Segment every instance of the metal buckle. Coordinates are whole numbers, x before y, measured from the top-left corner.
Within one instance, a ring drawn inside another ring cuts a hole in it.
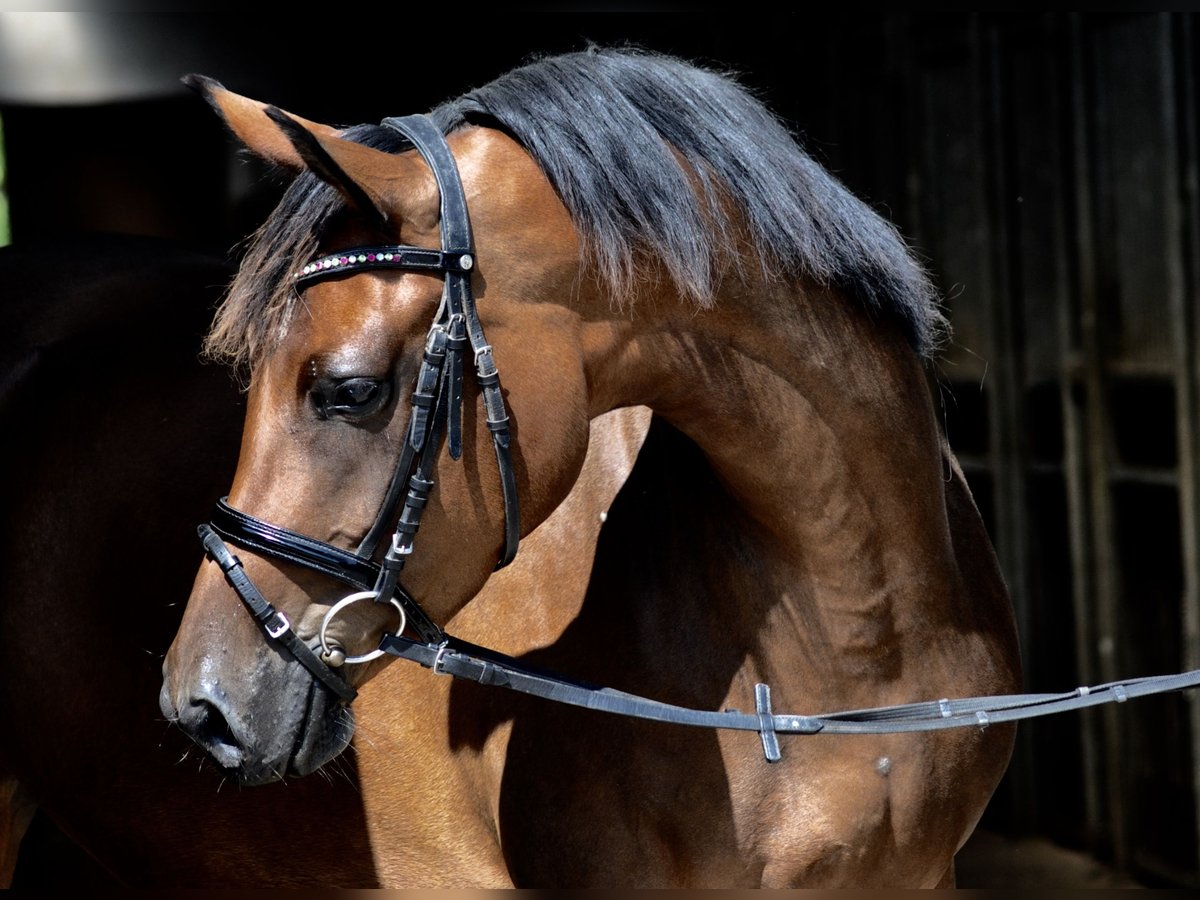
[[[448,336],[448,333],[444,325],[435,321],[427,333],[425,348],[426,353],[432,353],[435,348],[438,335]]]
[[[449,675],[450,673],[444,671],[441,667],[445,655],[449,649],[448,645],[448,641],[443,641],[439,646],[431,667],[431,671],[435,674]]]
[[[264,627],[268,636],[273,639],[277,639],[290,630],[291,626],[289,621],[283,612],[276,610],[274,614],[279,622],[273,627],[264,623]]]

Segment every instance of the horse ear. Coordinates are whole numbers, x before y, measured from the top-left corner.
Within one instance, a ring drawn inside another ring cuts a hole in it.
[[[266,114],[286,137],[309,170],[327,183],[337,188],[350,203],[363,212],[373,212],[385,223],[388,219],[386,200],[375,183],[380,173],[386,171],[396,158],[327,133],[322,135],[322,127],[312,128],[312,123],[305,122],[271,105],[265,109]]]
[[[203,96],[240,140],[254,153],[266,160],[297,172],[306,168],[305,161],[297,152],[293,144],[266,115],[267,105],[231,92],[215,80],[201,75],[191,74],[183,79],[184,83]],[[336,134],[332,127],[304,121],[306,126]]]
[[[307,120],[264,103],[235,94],[214,80],[203,76],[189,75],[183,81],[202,94],[249,149],[264,159],[295,171],[307,169],[340,191],[347,201],[364,213],[388,221],[390,212],[401,213],[401,218],[416,219],[417,215],[404,215],[404,206],[413,204],[414,196],[426,196],[427,191],[412,192],[412,185],[427,182],[434,191],[431,172],[419,162],[372,149],[342,138],[336,128]],[[407,190],[398,189],[403,183]]]
[[[405,155],[386,153],[346,139],[332,129],[312,123],[270,106],[265,113],[289,140],[310,171],[339,190],[350,203],[365,213],[375,213],[384,223],[394,215],[400,220],[427,223],[431,215],[435,221],[438,208],[436,183],[430,168],[413,154]]]

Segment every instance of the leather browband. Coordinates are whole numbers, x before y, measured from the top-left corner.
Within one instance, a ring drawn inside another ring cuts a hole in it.
[[[403,245],[359,247],[324,256],[306,265],[293,276],[297,290],[302,289],[322,280],[367,269],[393,269],[409,271],[454,272],[466,273],[474,267],[474,258],[469,250],[433,250]]]

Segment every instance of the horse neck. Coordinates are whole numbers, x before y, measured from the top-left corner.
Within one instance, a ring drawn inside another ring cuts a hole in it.
[[[771,646],[795,647],[807,661],[886,679],[899,665],[904,635],[923,630],[941,615],[930,606],[959,593],[943,498],[941,447],[921,366],[897,329],[870,317],[844,298],[822,290],[789,297],[777,289],[745,290],[725,295],[714,309],[700,313],[675,307],[661,317],[650,314],[623,329],[623,342],[609,357],[618,369],[596,379],[615,400],[646,404],[696,444],[714,473],[722,519],[699,554],[730,560],[717,574],[706,558],[709,603],[728,606],[726,621],[752,623],[742,639],[770,669]],[[775,660],[779,667],[796,663],[792,653]],[[761,616],[747,615],[746,604],[760,604]]]

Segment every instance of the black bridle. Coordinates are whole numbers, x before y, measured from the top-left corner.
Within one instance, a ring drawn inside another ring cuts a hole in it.
[[[356,550],[352,552],[270,523],[218,501],[210,523],[198,529],[210,556],[229,574],[238,570],[241,586],[233,585],[270,638],[289,645],[294,654],[296,638],[285,616],[266,601],[240,570],[240,563],[223,547],[223,539],[255,552],[321,572],[383,602],[395,604],[423,641],[439,646],[447,637],[398,581],[411,550],[433,484],[432,471],[444,441],[453,460],[461,458],[464,356],[471,352],[498,463],[505,513],[505,545],[496,568],[505,566],[516,556],[519,540],[519,503],[512,460],[509,421],[491,345],[486,342],[471,286],[474,252],[466,200],[455,162],[440,130],[424,116],[386,119],[383,124],[403,134],[430,165],[440,191],[441,250],[400,245],[357,247],[322,256],[306,264],[294,277],[296,291],[328,279],[369,270],[397,270],[441,273],[445,281],[442,299],[427,337],[399,460],[375,520]],[[346,701],[356,694],[326,663],[340,661],[327,651],[321,658],[301,650],[296,658]],[[375,561],[384,538],[390,538],[380,560]]]
[[[471,351],[498,462],[505,509],[505,544],[497,569],[507,565],[515,556],[519,539],[519,510],[507,413],[491,348],[485,341],[469,279],[475,263],[467,206],[457,167],[440,130],[424,116],[385,119],[383,124],[405,134],[432,169],[441,194],[441,250],[406,246],[359,247],[323,256],[306,264],[294,277],[297,290],[344,274],[383,269],[442,273],[445,282],[442,300],[427,338],[401,455],[373,526],[353,552],[267,522],[219,501],[210,522],[197,528],[207,551],[270,640],[287,649],[315,678],[348,703],[358,693],[335,671],[345,662],[362,662],[385,653],[414,661],[434,671],[582,707],[669,723],[759,732],[767,761],[780,760],[777,733],[838,733],[871,734],[924,731],[1007,722],[1137,697],[1200,686],[1200,670],[1167,676],[1129,680],[1057,694],[1025,694],[933,701],[812,716],[772,713],[769,686],[756,684],[754,714],[731,710],[716,712],[685,708],[535,670],[506,655],[453,638],[434,623],[399,582],[433,484],[432,468],[444,441],[453,460],[461,457],[464,355]],[[319,572],[356,589],[327,612],[320,634],[320,655],[293,631],[287,618],[262,596],[223,541]],[[376,652],[351,658],[326,643],[325,630],[332,616],[346,604],[369,597],[398,608],[403,622],[394,634],[385,633]],[[411,624],[420,641],[403,637],[404,623]],[[391,542],[377,563],[379,547],[388,533]]]

